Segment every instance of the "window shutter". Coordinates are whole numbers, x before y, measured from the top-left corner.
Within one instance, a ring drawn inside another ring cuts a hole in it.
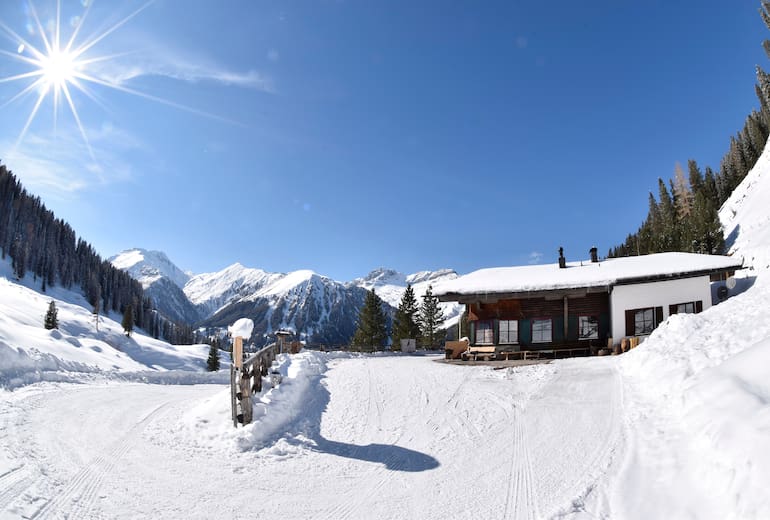
[[[656,327],[661,323],[663,322],[663,307],[656,307],[655,310],[655,325]]]
[[[499,343],[499,319],[494,319],[493,322],[493,340],[492,338],[493,344],[498,345]]]
[[[703,302],[699,300],[695,302],[695,312],[698,313],[702,312],[703,310]]]
[[[669,315],[672,315],[677,314],[677,305],[669,305]]]
[[[551,321],[552,331],[552,342],[562,342],[565,340],[564,335],[564,320],[563,316],[554,316]]]
[[[568,317],[568,333],[567,340],[578,340],[579,334],[579,323],[578,316],[570,315]]]
[[[634,336],[635,330],[635,312],[632,310],[625,310],[626,336]]]
[[[471,340],[471,344],[475,345],[476,343],[475,333],[476,329],[476,321],[474,320],[469,322],[469,339]]]
[[[610,324],[609,315],[605,314],[600,314],[599,319],[599,337],[602,341],[609,336],[610,332]]]
[[[519,321],[519,339],[521,344],[526,345],[531,344],[531,321],[527,319],[523,319]]]

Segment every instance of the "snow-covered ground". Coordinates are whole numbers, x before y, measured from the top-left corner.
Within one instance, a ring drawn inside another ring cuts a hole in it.
[[[138,334],[126,339],[118,323],[105,317],[98,334],[81,296],[57,288],[40,295],[30,279],[21,284],[11,280],[6,264],[0,267],[0,346],[0,518],[214,518],[247,516],[261,518],[485,518],[627,518],[770,519],[770,386],[770,324],[769,219],[770,161],[767,150],[754,170],[721,211],[732,253],[744,257],[748,265],[730,299],[697,315],[673,315],[636,349],[619,357],[561,360],[548,364],[496,370],[490,367],[446,365],[429,356],[375,355],[306,352],[277,359],[284,383],[255,398],[255,422],[247,427],[232,427],[226,374],[203,373],[206,347],[173,347]],[[51,297],[60,309],[61,330],[48,332],[41,325]]]
[[[123,378],[149,377],[158,380],[157,372],[179,371],[186,373],[204,370],[208,353],[208,345],[173,346],[137,331],[127,338],[120,323],[122,318],[116,315],[99,316],[98,333],[95,319],[85,298],[78,292],[50,286],[45,294],[39,291],[40,281],[35,282],[30,275],[20,282],[14,279],[8,259],[0,261],[0,387],[11,388],[39,381],[80,381],[84,379],[119,374]],[[52,300],[58,311],[59,329],[47,330],[43,327],[44,317]],[[219,381],[224,380],[222,376],[198,374],[196,381],[205,377]],[[175,380],[174,375],[167,373],[164,380]]]

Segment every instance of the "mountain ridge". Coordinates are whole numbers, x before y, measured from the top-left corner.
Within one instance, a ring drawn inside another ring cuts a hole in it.
[[[273,273],[236,262],[219,271],[199,274],[184,273],[187,281],[177,290],[182,271],[162,252],[134,248],[115,255],[111,259],[114,265],[141,276],[140,280],[159,308],[178,319],[203,327],[222,328],[243,317],[251,318],[256,323],[252,340],[258,343],[267,342],[274,331],[281,329],[291,330],[310,343],[346,344],[354,332],[359,309],[363,303],[366,291],[374,289],[386,305],[386,313],[390,321],[407,286],[412,285],[419,301],[432,282],[458,276],[454,270],[422,271],[407,275],[392,269],[382,267],[372,270],[367,276],[347,282],[340,282],[311,270],[304,269],[283,273]],[[449,327],[456,322],[463,310],[457,303],[441,304]],[[175,280],[163,274],[170,273]]]

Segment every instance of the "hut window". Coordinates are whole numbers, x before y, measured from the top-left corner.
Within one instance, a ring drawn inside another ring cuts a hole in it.
[[[579,339],[598,339],[598,319],[593,316],[579,316]]]
[[[649,308],[645,309],[641,309],[634,312],[634,335],[644,335],[652,333],[655,327],[655,314],[653,308]]]
[[[499,320],[499,344],[513,344],[518,343],[518,320]]]
[[[532,319],[532,343],[550,343],[552,340],[552,321],[549,317],[548,319]]]
[[[669,314],[692,313],[698,313],[702,311],[702,301],[696,301],[694,302],[689,302],[676,304],[669,307]]]
[[[626,325],[626,336],[636,336],[647,335],[651,333],[659,323],[663,321],[663,307],[635,309],[625,311]]]
[[[493,326],[491,321],[478,321],[476,325],[475,340],[475,344],[489,344],[489,345],[493,344],[493,338],[494,334]]]

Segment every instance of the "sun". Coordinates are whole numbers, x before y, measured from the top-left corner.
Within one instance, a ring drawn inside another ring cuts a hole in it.
[[[50,53],[39,60],[39,65],[42,79],[45,86],[49,88],[60,89],[64,88],[68,83],[72,83],[76,78],[78,72],[79,64],[74,53],[59,49],[52,49]]]
[[[14,147],[14,151],[22,142],[44,101],[50,97],[53,103],[54,128],[62,105],[66,104],[77,126],[92,160],[97,163],[95,156],[73,98],[73,94],[76,90],[93,101],[100,103],[90,87],[104,87],[142,98],[205,117],[229,123],[234,122],[213,114],[141,92],[109,78],[101,76],[93,70],[96,63],[110,62],[127,53],[94,57],[89,55],[95,46],[131,20],[156,1],[148,0],[135,10],[107,29],[84,40],[78,38],[95,0],[83,1],[85,8],[81,16],[74,18],[77,22],[68,38],[63,38],[61,19],[61,0],[56,0],[55,19],[42,23],[32,0],[25,0],[33,23],[27,28],[37,39],[34,43],[16,32],[0,19],[0,35],[5,35],[15,46],[16,53],[0,48],[0,54],[25,64],[30,68],[27,72],[0,78],[0,83],[5,83],[26,80],[28,84],[1,105],[0,109],[25,97],[37,94],[37,98]]]
[[[45,99],[52,97],[55,127],[61,104],[66,104],[78,128],[92,160],[96,161],[92,148],[73,99],[73,91],[79,91],[91,99],[96,99],[87,84],[98,85],[177,106],[172,103],[146,95],[89,72],[87,68],[95,63],[112,60],[113,56],[106,56],[86,58],[86,54],[97,44],[152,4],[154,0],[149,1],[111,27],[87,40],[78,42],[78,36],[94,1],[84,2],[85,10],[66,41],[62,40],[61,21],[61,0],[57,0],[55,19],[45,25],[50,29],[45,30],[32,0],[26,3],[33,22],[33,34],[40,41],[35,43],[21,36],[0,19],[0,31],[17,47],[15,53],[0,48],[0,54],[24,63],[31,68],[26,72],[6,77],[0,77],[0,83],[28,80],[29,84],[0,106],[2,108],[24,97],[37,93],[37,98],[15,145],[16,149],[24,138]]]

